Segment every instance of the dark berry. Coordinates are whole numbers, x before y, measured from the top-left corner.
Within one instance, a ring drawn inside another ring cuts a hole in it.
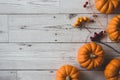
[[[96,22],[94,20],[90,20],[90,22]]]
[[[94,33],[94,37],[97,37],[98,35],[95,31]]]
[[[94,32],[95,35],[98,35],[96,34],[98,33]]]
[[[106,33],[106,31],[102,31],[105,33]]]
[[[92,37],[90,37],[90,40],[92,41],[96,40]]]
[[[88,2],[84,3],[87,4],[88,4]]]
[[[83,5],[84,8],[88,7],[85,5],[87,4]]]
[[[102,30],[99,34],[99,35],[103,35],[103,31]]]
[[[98,33],[96,32],[94,32],[94,36],[90,37],[91,41],[100,41],[105,35],[104,36],[104,31],[102,31]]]

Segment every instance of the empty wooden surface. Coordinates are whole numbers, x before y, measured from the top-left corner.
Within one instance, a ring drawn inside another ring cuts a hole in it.
[[[70,64],[75,66],[79,68],[81,75],[81,80],[105,80],[104,76],[103,71],[106,65],[111,59],[116,57],[120,57],[120,55],[111,49],[103,45],[102,46],[105,52],[105,59],[104,64],[100,68],[93,70],[89,71],[81,67],[78,63],[76,59],[77,55],[77,51],[79,48],[81,46],[87,42],[90,42],[90,36],[92,36],[94,32],[99,32],[105,29],[106,29],[108,23],[110,19],[118,13],[119,15],[119,11],[118,10],[116,14],[104,15],[106,14],[100,14],[95,8],[94,4],[94,0],[90,0],[92,5],[93,11],[92,11],[90,8],[83,8],[83,4],[87,1],[85,0],[0,0],[0,80],[55,80],[55,78],[56,70],[61,66],[65,64]],[[95,19],[95,23],[91,23],[87,24],[86,25],[91,32],[91,33],[86,29],[81,29],[73,28],[73,26],[72,26],[78,16],[87,16],[94,19],[92,16],[92,14],[94,10],[95,14],[96,12],[98,16],[99,17]],[[111,42],[108,37],[105,37],[102,41],[112,46],[118,50],[119,52],[120,50],[120,43]]]

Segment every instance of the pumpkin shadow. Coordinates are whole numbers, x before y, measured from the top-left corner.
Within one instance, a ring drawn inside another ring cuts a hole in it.
[[[97,77],[97,80],[106,80],[104,74],[104,70],[108,63],[114,58],[117,58],[115,57],[107,57],[106,59],[105,57],[104,63],[101,65],[102,66],[96,69],[88,70],[90,71],[86,70],[80,71],[80,77],[79,75],[80,79],[81,80],[96,80]]]
[[[105,53],[104,61],[100,68],[102,70],[104,70],[107,65],[107,63],[108,65],[110,61],[115,58],[119,58],[120,56],[120,54],[119,54],[112,49],[104,45],[102,45],[103,49]],[[106,43],[115,49],[119,52],[120,52],[120,43],[114,43],[116,42],[110,44]]]
[[[81,75],[80,73],[80,80],[97,80],[95,79],[100,80],[105,80],[105,78],[103,72],[104,71],[80,71]]]
[[[108,64],[114,57],[108,57],[110,58],[105,58],[105,59],[101,67],[101,69],[103,72],[105,68]]]

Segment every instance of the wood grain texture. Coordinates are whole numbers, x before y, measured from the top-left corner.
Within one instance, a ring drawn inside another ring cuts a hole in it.
[[[0,42],[8,42],[8,20],[7,22],[8,18],[7,20],[7,15],[0,15]]]
[[[107,25],[107,21],[108,15],[98,14],[97,13],[98,17],[96,18],[94,18],[92,14],[78,14],[74,13],[72,14],[49,14],[33,15],[9,15],[8,20],[9,26],[11,31],[12,30],[25,30],[23,29],[28,30],[41,30],[45,29],[45,28],[49,30],[50,28],[50,30],[53,29],[63,29],[67,28],[70,29],[78,17],[81,17],[86,16],[90,18],[90,19],[94,19],[96,21],[93,23],[88,23],[87,22],[86,27],[94,29],[100,29],[104,27],[105,29]],[[99,21],[100,21],[103,26],[100,25]]]
[[[83,16],[87,16],[93,19],[92,15],[88,14],[74,14],[71,18],[71,14],[62,14],[60,15],[31,15],[13,15],[9,16],[9,20],[8,18],[9,24],[9,29],[10,27],[9,36],[9,42],[86,42],[90,41],[89,37],[95,32],[99,32],[105,28],[106,28],[107,22],[107,15],[99,15],[97,19],[95,21],[97,22],[93,23],[90,23],[86,24],[86,26],[91,32],[84,28],[80,30],[80,29],[73,28],[73,26],[72,26],[75,21],[77,17]],[[102,41],[107,42],[107,40],[106,38]],[[100,25],[99,21],[102,20],[101,24]],[[102,23],[102,27],[101,25]],[[82,35],[83,34],[85,35]]]
[[[16,80],[16,71],[0,71],[0,80]]]
[[[61,4],[60,4],[60,13],[93,13],[93,12],[100,13],[96,10],[96,8],[95,8],[94,0],[90,0],[90,3],[91,3],[91,8],[89,4],[88,8],[84,8],[83,5],[85,4],[86,0],[71,0],[70,2],[69,0],[61,0]],[[76,4],[74,5],[74,4]],[[91,9],[92,8],[92,9]]]
[[[55,77],[56,72],[54,71],[19,71],[17,72],[18,76],[18,79],[21,80],[34,80],[32,79],[39,80],[40,79],[45,80],[49,79],[52,80],[56,80]],[[104,75],[102,71],[80,71],[81,75],[80,73],[80,80],[105,80]]]
[[[1,52],[0,59],[0,69],[12,69],[32,70],[36,69],[41,70],[57,69],[61,66],[65,64],[71,64],[78,67],[80,68],[78,69],[85,70],[84,68],[80,67],[80,66],[77,61],[77,52],[78,48],[82,46],[85,43],[1,43],[0,46],[0,54]],[[107,47],[103,45],[102,45],[105,52],[105,61],[103,65],[99,70],[103,70],[105,66],[112,58],[119,57],[120,55],[114,52],[114,51]],[[116,49],[119,50],[120,47],[119,44],[114,43],[110,43],[108,44],[112,46]]]
[[[0,43],[0,49],[1,55],[5,55],[7,56],[8,54],[8,57],[11,53],[11,56],[14,55],[12,56],[17,55],[14,57],[22,55],[28,57],[26,56],[32,55],[30,56],[34,55],[32,56],[36,55],[34,56],[41,55],[38,57],[44,58],[44,57],[48,58],[49,56],[49,58],[60,57],[74,57],[78,54],[76,54],[78,49],[83,45],[86,43]],[[109,56],[114,56],[119,54],[116,53],[111,49],[105,46],[100,44],[103,48],[106,54],[104,55]],[[120,47],[119,43],[105,43],[108,44],[111,46],[112,46],[119,51],[120,51],[119,49]],[[109,52],[111,53],[108,53]],[[3,53],[5,54],[2,54]]]
[[[32,57],[34,58],[28,58],[30,59],[26,58],[28,59],[23,58],[19,58],[15,57],[17,58],[10,60],[6,58],[6,59],[0,61],[0,65],[1,63],[0,68],[2,70],[13,70],[20,71],[18,70],[27,71],[25,70],[30,71],[39,70],[37,71],[44,70],[42,71],[47,70],[55,70],[59,68],[59,67],[63,65],[68,64],[75,66],[82,70],[86,71],[86,69],[81,67],[78,63],[76,59],[76,58],[71,57],[67,58],[39,58],[39,59]],[[116,57],[105,57],[105,60],[102,66],[98,68],[92,70],[99,71],[97,70],[102,71],[106,68],[105,67],[111,59],[120,57],[118,56]]]
[[[0,0],[0,5],[1,9],[0,7],[0,13],[3,14],[15,14],[20,13],[18,14],[23,13],[30,13],[28,14],[34,13],[38,13],[36,14],[41,13],[59,13],[59,5],[60,1],[58,0]]]
[[[0,0],[0,80],[51,80],[55,80],[55,74],[57,69],[61,66],[65,64],[70,64],[75,66],[79,68],[81,73],[81,77],[80,75],[81,80],[105,80],[103,73],[103,71],[105,67],[112,58],[116,58],[120,57],[120,54],[117,54],[116,52],[109,48],[103,45],[102,46],[105,52],[105,59],[103,64],[102,67],[89,71],[81,67],[80,66],[77,61],[77,52],[79,48],[80,47],[87,42],[91,42],[90,41],[89,37],[93,35],[95,31],[96,32],[99,32],[103,30],[106,30],[108,24],[111,18],[118,14],[109,14],[111,15],[100,14],[96,9],[94,5],[94,0],[90,0],[92,5],[92,9],[88,7],[89,8],[83,8],[83,4],[87,1],[85,0]],[[91,32],[91,33],[86,29],[81,29],[73,28],[73,24],[77,18],[81,16],[85,16],[90,17],[90,18],[95,20],[95,23],[88,23],[85,25]],[[119,43],[111,42],[108,37],[105,37],[102,41],[110,45],[116,49],[116,50],[120,51],[120,45]],[[96,20],[93,16],[93,12],[97,13],[97,17]],[[115,13],[119,13],[119,9],[118,11]]]
[[[89,8],[90,9],[83,8],[83,4],[86,2],[83,0],[70,0],[72,1],[66,0],[0,0],[0,13],[3,14],[32,14],[47,13],[92,13],[91,9]],[[91,3],[94,3],[94,0],[91,0]],[[93,7],[94,8],[93,10],[97,12],[97,10]],[[73,5],[74,4],[76,5]]]

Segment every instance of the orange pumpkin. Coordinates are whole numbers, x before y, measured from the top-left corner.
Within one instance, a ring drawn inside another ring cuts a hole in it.
[[[118,15],[116,16],[110,20],[109,25],[108,23],[107,31],[109,38],[113,41],[120,42],[120,15]]]
[[[105,76],[107,80],[120,80],[120,58],[116,58],[112,60],[111,60],[107,66],[106,67],[104,71]]]
[[[86,44],[81,47],[80,48],[78,51],[78,58],[77,58],[79,63],[80,63],[81,66],[89,70],[90,69],[96,68],[100,66],[101,66],[102,62],[103,64],[104,57],[104,53],[102,47],[98,44],[94,42],[90,42],[92,43],[88,43]]]
[[[70,65],[66,65],[62,66],[59,70],[58,68],[56,75],[56,80],[79,80],[79,76],[80,74],[79,70],[75,67]]]
[[[95,5],[98,11],[99,9],[100,13],[104,13],[108,14],[111,13],[118,8],[119,4],[119,0],[95,0]]]

